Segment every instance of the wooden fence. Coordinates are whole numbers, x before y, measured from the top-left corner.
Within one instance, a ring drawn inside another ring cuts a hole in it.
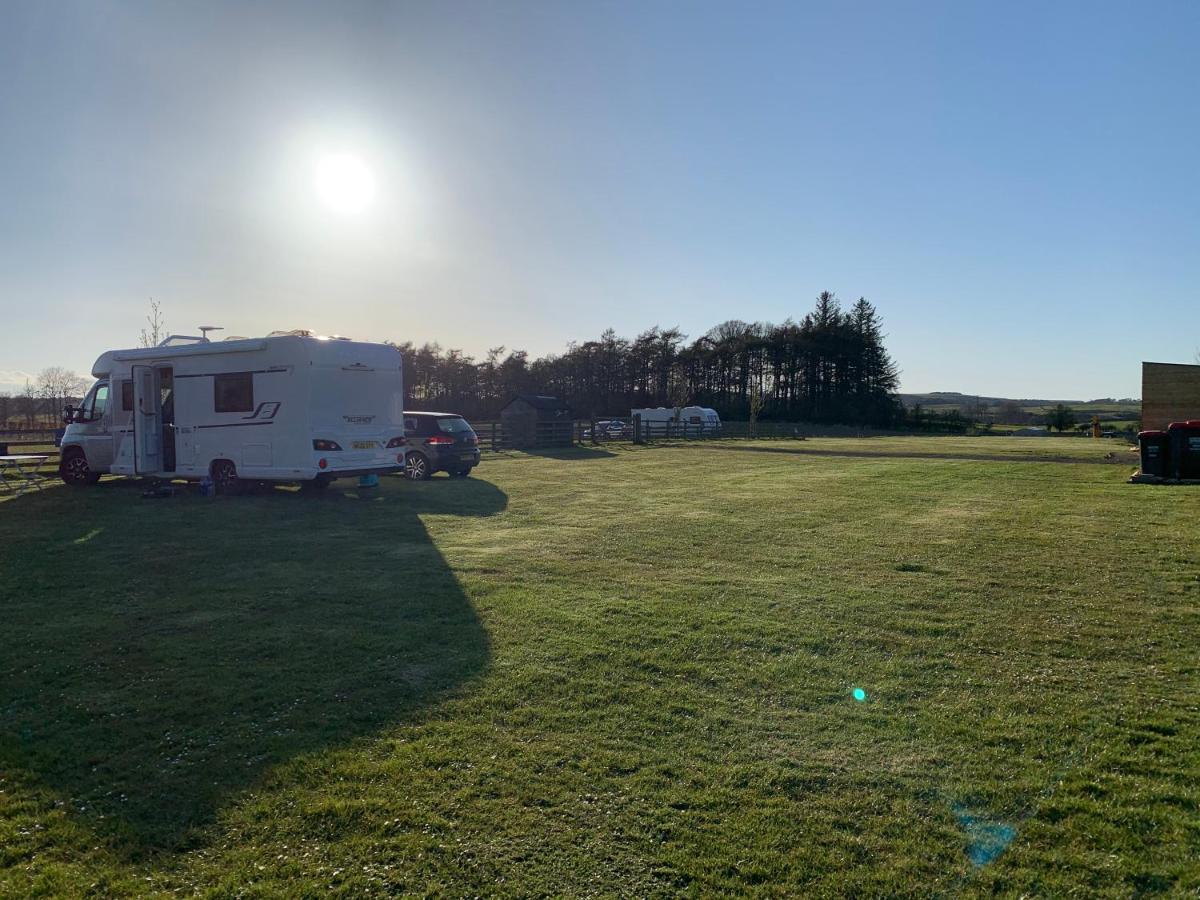
[[[502,422],[474,423],[480,449],[486,452],[524,451],[529,452],[550,451],[581,445],[585,446],[620,442],[650,444],[667,441],[691,441],[717,439],[797,439],[831,433],[831,429],[804,423],[768,422],[726,422],[717,427],[683,422],[641,422],[637,427],[631,419],[598,419],[538,423],[533,432],[506,428]],[[34,453],[50,457],[41,471],[46,475],[56,470],[60,459],[59,449],[54,446],[55,431],[19,429],[0,432],[0,445],[10,454]],[[857,429],[845,428],[846,435],[859,433]]]
[[[496,452],[515,450],[535,450],[570,447],[580,442],[584,424],[570,421],[537,422],[532,428],[506,428],[502,422],[478,423],[472,425],[478,436],[481,450]]]

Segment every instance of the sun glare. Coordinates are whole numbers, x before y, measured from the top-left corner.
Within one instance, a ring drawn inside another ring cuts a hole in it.
[[[360,213],[369,206],[375,195],[375,179],[370,169],[357,157],[347,154],[329,154],[318,159],[314,168],[314,186],[318,197],[325,206],[336,213],[350,215]]]

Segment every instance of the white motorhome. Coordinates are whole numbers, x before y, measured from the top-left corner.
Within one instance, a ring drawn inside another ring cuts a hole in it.
[[[61,476],[70,485],[94,484],[102,473],[175,479],[212,478],[221,488],[231,488],[241,480],[299,482],[320,487],[339,477],[403,470],[405,452],[401,356],[394,347],[296,331],[255,338],[232,338],[214,342],[205,337],[171,336],[154,348],[107,351],[98,358],[91,373],[97,380],[78,409],[72,410],[62,441]]]
[[[643,426],[648,426],[655,432],[682,431],[685,425],[690,430],[706,433],[714,433],[721,429],[721,421],[716,411],[710,408],[695,406],[684,407],[631,409],[631,416],[640,416]]]

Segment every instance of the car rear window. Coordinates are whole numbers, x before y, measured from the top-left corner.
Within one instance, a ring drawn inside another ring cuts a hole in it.
[[[439,429],[443,432],[448,433],[460,433],[472,431],[471,427],[466,420],[460,417],[449,417],[447,418],[439,418],[437,421]]]

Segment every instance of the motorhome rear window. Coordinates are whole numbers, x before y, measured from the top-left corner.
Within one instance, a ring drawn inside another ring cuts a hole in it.
[[[254,410],[253,389],[253,376],[251,372],[218,374],[214,376],[214,412],[250,412]]]

